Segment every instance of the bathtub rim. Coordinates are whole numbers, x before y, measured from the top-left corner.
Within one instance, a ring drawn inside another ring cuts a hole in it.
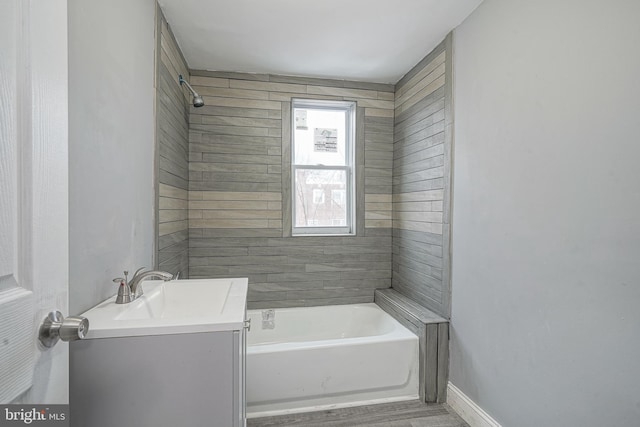
[[[375,309],[392,327],[391,329],[379,334],[374,334],[352,337],[333,337],[325,339],[304,340],[273,342],[254,344],[249,343],[250,331],[247,337],[247,352],[249,353],[251,348],[255,353],[259,347],[259,352],[278,351],[277,347],[281,346],[288,349],[301,348],[312,348],[329,346],[331,342],[340,346],[349,343],[364,343],[385,337],[384,341],[390,341],[415,338],[420,339],[417,335],[384,310],[378,305],[374,303],[357,303],[355,304],[346,304],[326,306],[298,307],[294,307],[267,309],[259,309],[247,310],[247,317],[250,318],[250,314],[259,314],[265,310],[272,310],[295,311],[302,310],[319,311],[328,307],[332,308],[337,307],[344,309],[351,307],[363,307]]]

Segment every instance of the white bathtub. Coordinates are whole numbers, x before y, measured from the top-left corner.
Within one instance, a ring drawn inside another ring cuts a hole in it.
[[[263,329],[262,310],[250,310],[251,329],[248,334],[247,365],[247,411],[249,417],[254,417],[413,399],[418,398],[418,338],[375,304],[355,304],[351,305],[275,309],[274,329]]]

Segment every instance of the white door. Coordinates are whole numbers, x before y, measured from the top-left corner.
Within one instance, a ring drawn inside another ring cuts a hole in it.
[[[0,403],[68,404],[68,344],[60,342],[51,349],[43,349],[37,338],[39,325],[49,311],[57,310],[68,316],[68,129],[67,0],[0,0]]]

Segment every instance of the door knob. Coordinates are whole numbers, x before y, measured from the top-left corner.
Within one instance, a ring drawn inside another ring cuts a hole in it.
[[[49,348],[54,346],[60,339],[66,342],[84,339],[89,330],[89,320],[83,317],[75,316],[64,318],[60,311],[55,310],[49,313],[42,323],[39,330],[39,340],[43,346]]]

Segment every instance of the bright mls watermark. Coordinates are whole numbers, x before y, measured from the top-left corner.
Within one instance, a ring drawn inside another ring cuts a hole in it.
[[[46,427],[50,426],[59,427],[69,427],[69,405],[0,405],[0,425],[5,426],[32,425]]]

